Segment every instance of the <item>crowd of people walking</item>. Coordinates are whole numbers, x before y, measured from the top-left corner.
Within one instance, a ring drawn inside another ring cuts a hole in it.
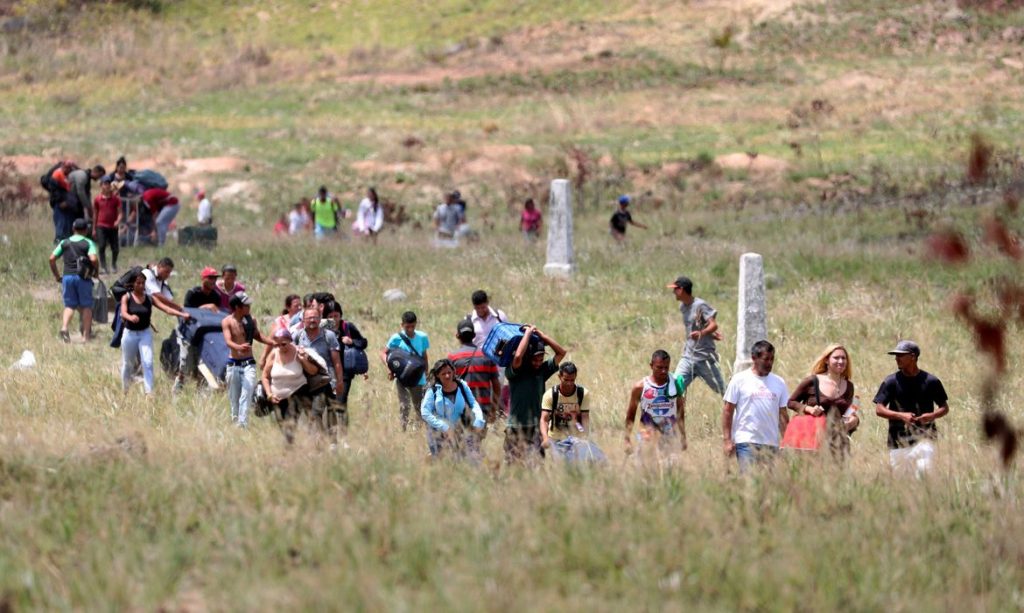
[[[113,327],[122,352],[122,385],[126,391],[140,368],[145,394],[155,394],[152,324],[154,308],[179,319],[177,368],[172,391],[179,394],[197,369],[198,348],[182,331],[189,320],[217,313],[223,341],[224,376],[232,421],[247,428],[250,414],[273,414],[289,442],[294,439],[297,424],[303,417],[335,446],[342,443],[350,421],[348,407],[352,384],[369,371],[368,342],[354,323],[344,318],[341,304],[332,293],[289,294],[266,335],[250,314],[253,303],[234,266],[206,267],[199,273],[200,284],[188,291],[180,305],[167,282],[175,263],[166,257],[150,267],[130,269],[113,287],[118,306]],[[520,333],[507,349],[505,363],[487,343],[497,325],[510,325],[507,313],[491,306],[487,293],[481,289],[471,295],[472,308],[457,324],[451,351],[431,365],[432,341],[413,310],[403,313],[396,332],[380,345],[378,356],[395,386],[397,422],[403,431],[424,427],[429,454],[479,461],[486,433],[503,419],[504,455],[509,463],[532,463],[549,456],[598,462],[605,454],[590,440],[592,396],[577,379],[583,374],[577,364],[564,361],[567,351],[553,336],[531,324],[515,324]],[[842,464],[850,454],[850,438],[862,421],[849,349],[839,343],[827,346],[792,392],[773,369],[776,348],[765,339],[750,347],[751,368],[739,370],[725,383],[715,342],[721,339],[716,309],[694,294],[692,280],[681,275],[668,285],[677,301],[685,333],[675,369],[669,352],[659,348],[650,355],[649,372],[632,386],[626,402],[624,430],[626,451],[669,457],[687,450],[686,403],[688,389],[698,379],[723,400],[721,423],[724,453],[736,460],[741,473],[771,462],[783,448],[823,450]],[[888,352],[896,358],[897,371],[883,381],[874,398],[876,415],[889,421],[890,463],[925,472],[935,452],[936,421],[948,413],[948,400],[940,379],[918,368],[919,346],[904,339]],[[68,342],[70,321],[79,310],[86,340],[91,336],[92,280],[80,272],[98,264],[97,246],[87,235],[89,224],[81,218],[72,223],[72,236],[59,242],[49,257],[52,274],[62,287],[64,307],[60,337]],[[254,343],[267,347],[257,359]],[[63,276],[57,272],[57,259],[63,260]],[[557,373],[558,383],[549,388],[548,381]]]

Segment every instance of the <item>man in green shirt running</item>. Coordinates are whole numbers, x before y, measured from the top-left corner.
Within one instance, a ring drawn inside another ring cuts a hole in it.
[[[321,186],[318,191],[318,194],[309,205],[314,217],[315,231],[315,238],[320,239],[337,233],[337,217],[340,210],[340,204],[337,199],[329,195],[326,186]]]
[[[49,258],[49,266],[56,281],[61,284],[64,308],[60,333],[61,340],[66,343],[70,342],[68,327],[75,311],[79,309],[83,336],[86,341],[92,338],[91,330],[93,299],[93,278],[98,268],[98,250],[96,244],[87,237],[89,230],[89,222],[81,218],[74,221],[72,226],[73,232],[72,236],[59,242]],[[58,274],[56,262],[58,257],[63,257],[63,277]]]

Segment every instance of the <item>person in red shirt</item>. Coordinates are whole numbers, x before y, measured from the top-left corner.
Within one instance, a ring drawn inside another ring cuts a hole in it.
[[[151,188],[142,193],[142,200],[149,208],[156,226],[150,237],[151,239],[156,241],[158,245],[163,245],[166,240],[166,236],[170,226],[180,209],[180,205],[178,199],[170,194],[167,190],[159,188]]]
[[[121,224],[123,212],[121,199],[114,190],[111,178],[105,177],[101,182],[101,194],[94,199],[95,224],[94,233],[98,246],[100,266],[103,274],[109,273],[106,261],[106,251],[108,245],[111,250],[111,262],[114,273],[118,272],[117,263],[120,245],[118,234],[118,230]]]

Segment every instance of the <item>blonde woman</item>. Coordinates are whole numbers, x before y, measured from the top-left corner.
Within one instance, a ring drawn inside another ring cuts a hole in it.
[[[836,459],[844,459],[849,451],[849,436],[859,425],[860,421],[854,406],[855,390],[852,380],[853,372],[852,362],[848,352],[844,346],[837,344],[827,346],[811,367],[811,374],[799,383],[789,399],[788,407],[799,415],[826,416],[826,430],[830,451]]]

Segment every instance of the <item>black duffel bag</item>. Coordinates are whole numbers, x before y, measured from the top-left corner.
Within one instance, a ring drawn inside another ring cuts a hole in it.
[[[404,387],[418,387],[422,378],[427,369],[426,359],[416,353],[399,348],[391,348],[387,354],[387,368]]]

